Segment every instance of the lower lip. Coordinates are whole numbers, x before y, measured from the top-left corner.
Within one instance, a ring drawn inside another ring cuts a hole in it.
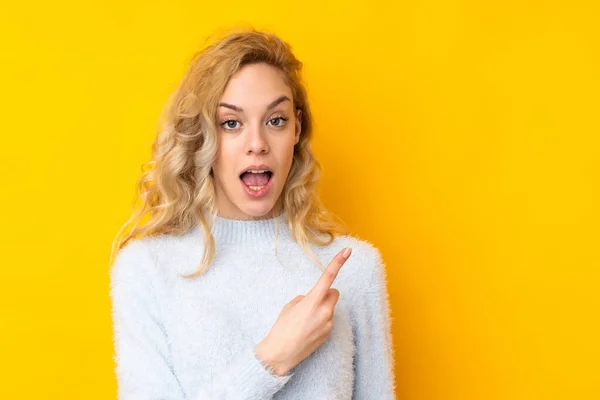
[[[272,184],[274,180],[274,175],[272,175],[268,183],[261,189],[257,191],[250,189],[240,178],[240,181],[245,191],[250,197],[255,198],[261,198],[267,195]]]

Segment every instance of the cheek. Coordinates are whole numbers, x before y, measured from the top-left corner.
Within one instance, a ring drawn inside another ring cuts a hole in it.
[[[280,160],[281,166],[285,168],[285,172],[288,173],[290,169],[293,162],[293,156],[294,152],[292,148],[287,147],[284,151],[282,151]]]
[[[228,167],[232,169],[232,164],[231,160],[235,160],[235,156],[232,152],[231,146],[229,146],[225,143],[221,142],[219,145],[218,150],[215,161],[213,164],[213,169],[217,175],[221,175],[227,173]]]

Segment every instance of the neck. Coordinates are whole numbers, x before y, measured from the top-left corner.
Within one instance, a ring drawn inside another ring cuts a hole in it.
[[[221,217],[217,214],[212,221],[212,225],[210,217],[208,219],[209,224],[212,228],[212,232],[216,246],[225,245],[243,245],[255,247],[269,246],[275,243],[275,240],[282,241],[290,240],[291,238],[289,227],[287,221],[287,213],[282,211],[279,215],[261,219],[255,219],[245,220]]]

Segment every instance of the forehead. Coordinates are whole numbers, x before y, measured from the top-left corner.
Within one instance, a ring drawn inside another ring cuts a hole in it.
[[[243,108],[245,111],[254,109],[262,111],[270,103],[282,95],[286,95],[292,100],[292,92],[290,87],[286,83],[284,77],[284,73],[276,67],[263,63],[245,65],[230,79],[221,98],[221,102],[232,104]],[[291,102],[285,102],[281,104],[286,107],[290,106]]]

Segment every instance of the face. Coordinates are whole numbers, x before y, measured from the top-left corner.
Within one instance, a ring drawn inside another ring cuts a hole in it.
[[[275,67],[264,63],[246,65],[230,79],[221,98],[217,111],[217,125],[219,140],[219,148],[217,158],[213,166],[216,189],[216,204],[219,216],[227,218],[244,220],[269,218],[279,211],[279,198],[292,165],[294,146],[298,143],[301,130],[301,110],[295,111],[291,89],[285,83],[282,72]]]

